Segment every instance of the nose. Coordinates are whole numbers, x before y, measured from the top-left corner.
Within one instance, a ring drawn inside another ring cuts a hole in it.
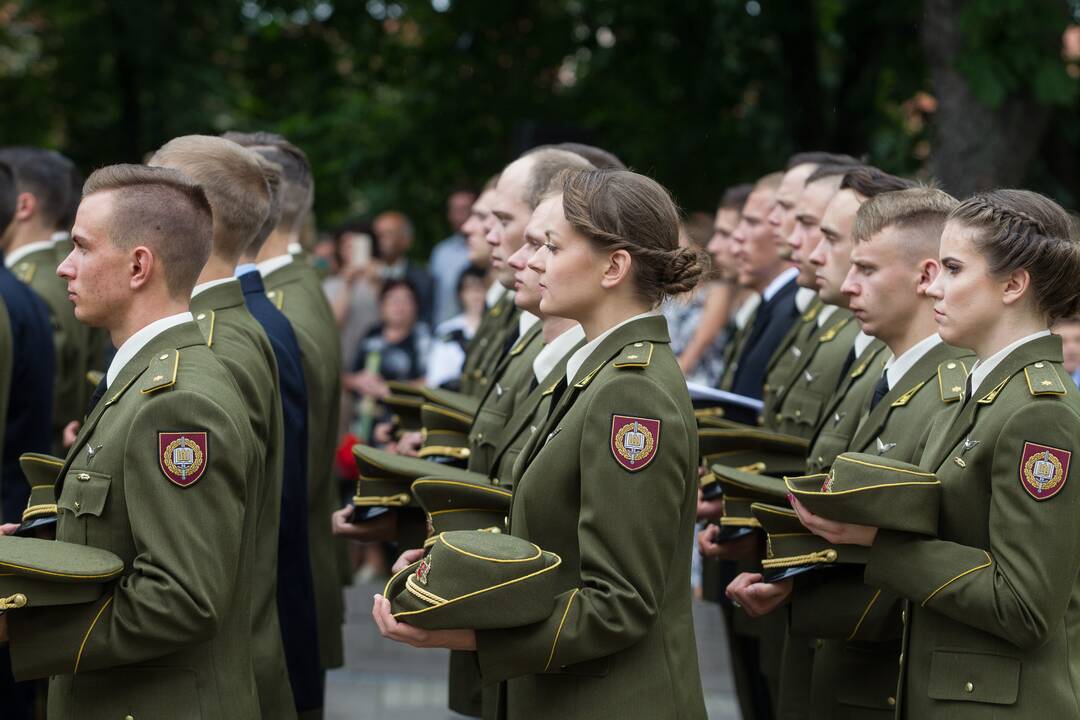
[[[823,267],[825,263],[825,257],[824,250],[825,242],[818,242],[818,244],[808,258],[808,262],[812,265],[820,267]]]
[[[841,292],[854,297],[860,294],[861,288],[854,276],[855,268],[851,266],[841,286]]]
[[[945,272],[939,272],[935,278],[927,288],[926,291],[926,295],[936,300],[942,300],[944,296],[944,289],[943,285]]]
[[[545,246],[541,246],[536,250],[528,260],[526,266],[542,276],[546,269],[546,259],[549,251]]]
[[[65,257],[56,268],[56,273],[59,277],[70,280],[74,278],[75,274],[71,256],[74,251],[74,250]]]

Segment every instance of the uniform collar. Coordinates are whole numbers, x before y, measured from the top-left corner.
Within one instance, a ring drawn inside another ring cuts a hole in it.
[[[487,308],[493,308],[503,297],[507,290],[502,284],[495,280],[488,289],[485,296],[485,303]]]
[[[524,337],[528,330],[532,328],[536,323],[540,321],[539,317],[527,311],[522,310],[518,320],[519,326],[519,337]]]
[[[51,239],[49,240],[35,241],[19,247],[5,256],[4,261],[5,265],[9,268],[13,267],[24,258],[35,252],[46,250],[52,251],[54,244]]]
[[[785,286],[790,282],[793,282],[798,275],[798,269],[794,267],[789,267],[771,281],[761,294],[764,302],[768,302]]]
[[[70,233],[66,231],[57,231],[52,234],[50,238],[50,242],[54,245],[70,240]]]
[[[870,345],[875,339],[874,337],[869,335],[862,331],[860,331],[856,336],[854,342],[854,348],[856,357],[859,357]]]
[[[735,327],[740,330],[745,328],[751,317],[761,303],[761,294],[754,293],[743,302],[735,312],[734,317]]]
[[[835,312],[838,308],[838,306],[823,303],[816,319],[818,327],[823,327],[827,321]]]
[[[229,282],[235,281],[235,276],[207,281],[196,285],[193,289],[191,295],[192,299],[212,288],[222,285]]]
[[[795,295],[795,304],[800,314],[805,313],[809,308],[811,304],[817,296],[817,292],[809,288],[799,287]],[[775,294],[775,290],[769,297]],[[768,288],[765,290],[768,292]]]
[[[573,353],[567,363],[567,383],[571,384],[578,371],[594,350],[598,349],[602,342],[620,328],[637,320],[652,317],[661,317],[655,309],[650,311],[633,316],[613,326]]]
[[[261,262],[257,263],[257,267],[260,273],[265,277],[277,270],[293,262],[294,258],[291,254],[285,254],[270,258]]]
[[[242,275],[254,272],[258,272],[258,266],[254,263],[243,263],[238,265],[234,274],[238,279]]]
[[[289,242],[287,248],[288,253],[293,256],[298,256],[303,254],[303,247],[301,243],[297,242]]]
[[[906,351],[901,356],[892,358],[885,364],[885,371],[889,389],[893,388],[908,371],[924,356],[935,347],[942,342],[941,336],[935,333],[920,341]]]
[[[106,387],[111,386],[122,369],[150,342],[159,335],[169,329],[185,322],[194,321],[191,312],[183,312],[158,319],[143,327],[124,341],[116,352],[108,368],[106,376]]]
[[[584,340],[584,332],[580,324],[576,324],[548,343],[540,350],[533,362],[534,376],[538,382],[542,382],[553,370],[558,364],[576,345]]]
[[[1029,335],[1015,341],[985,360],[980,360],[976,362],[971,371],[971,377],[973,393],[977,392],[981,384],[992,371],[1009,355],[1021,346],[1037,339],[1051,335],[1050,330],[1044,330]]]

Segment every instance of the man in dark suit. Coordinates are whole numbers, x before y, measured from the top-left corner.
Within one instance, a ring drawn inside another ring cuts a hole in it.
[[[795,304],[797,269],[781,256],[781,244],[766,219],[775,204],[776,192],[783,174],[774,173],[759,179],[746,202],[739,224],[733,233],[734,255],[739,275],[739,284],[760,294],[761,300],[737,363],[731,390],[736,393],[756,398],[762,398],[765,371],[771,356],[799,314]]]
[[[278,551],[278,575],[277,592],[278,612],[287,665],[295,702],[301,718],[308,714],[322,712],[325,673],[320,664],[314,588],[309,552],[307,482],[308,403],[299,343],[287,318],[267,297],[262,277],[255,264],[256,256],[281,218],[281,167],[257,154],[270,190],[270,212],[260,231],[245,251],[236,271],[248,310],[265,330],[277,360],[284,420],[284,465]]]
[[[432,319],[434,296],[434,281],[428,271],[412,262],[407,256],[413,241],[413,225],[405,215],[397,211],[389,211],[379,214],[375,219],[373,225],[381,278],[382,280],[403,279],[408,281],[417,292],[420,319],[432,327]]]

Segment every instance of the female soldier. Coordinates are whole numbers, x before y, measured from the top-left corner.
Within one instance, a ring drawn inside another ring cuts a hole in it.
[[[1062,368],[1062,344],[1048,329],[1053,320],[1074,314],[1080,304],[1076,281],[1080,274],[1080,247],[1067,214],[1052,201],[1026,190],[999,190],[973,196],[952,211],[941,238],[941,273],[928,292],[936,301],[936,318],[945,342],[972,349],[978,357],[963,404],[941,416],[920,464],[935,472],[942,485],[938,539],[825,520],[794,503],[808,529],[832,541],[872,546],[864,581],[908,597],[905,649],[901,657],[901,715],[912,718],[992,717],[997,718],[1080,717],[1080,585],[1077,581],[1080,568],[1080,481],[1070,482],[1071,455],[1080,443],[1080,396]]]
[[[518,461],[509,531],[561,556],[562,591],[548,620],[519,628],[493,631],[459,630],[424,632],[393,620],[388,601],[377,595],[373,613],[384,636],[419,646],[476,649],[485,683],[506,680],[499,715],[510,718],[705,718],[691,614],[690,560],[696,499],[698,436],[685,382],[670,347],[665,321],[655,310],[664,297],[692,289],[703,271],[696,252],[678,247],[678,212],[664,188],[646,177],[622,170],[585,170],[564,174],[555,184],[562,197],[551,216],[546,242],[529,263],[540,275],[542,312],[579,321],[589,342],[569,359],[566,378],[553,388],[552,411]]]

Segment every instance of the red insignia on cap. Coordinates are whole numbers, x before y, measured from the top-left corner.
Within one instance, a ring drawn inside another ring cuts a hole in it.
[[[181,487],[189,487],[198,481],[204,473],[208,460],[208,438],[206,432],[159,432],[159,464],[166,477],[175,484]]]
[[[1019,468],[1021,482],[1028,494],[1040,501],[1049,499],[1059,493],[1066,483],[1072,452],[1035,443],[1025,442]]]
[[[612,420],[611,443],[611,450],[617,462],[626,469],[632,472],[644,469],[657,455],[660,432],[660,420],[618,415],[614,415]]]

